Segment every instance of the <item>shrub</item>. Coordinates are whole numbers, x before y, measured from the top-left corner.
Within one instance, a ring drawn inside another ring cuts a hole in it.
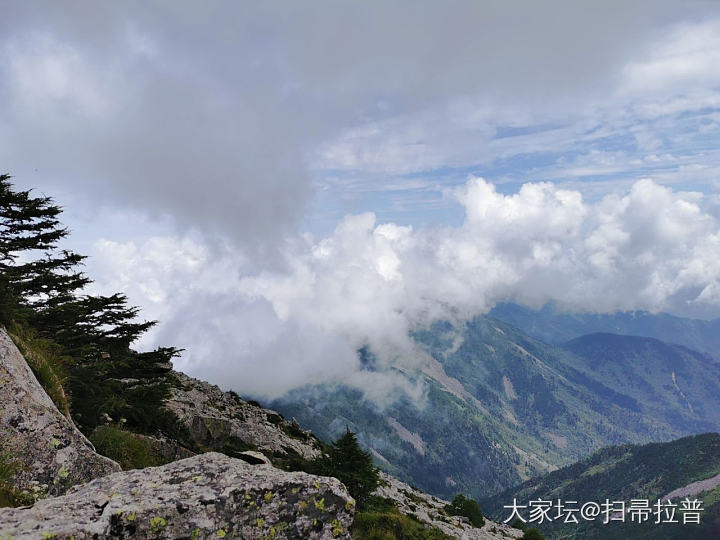
[[[306,472],[310,470],[312,462],[304,457],[294,449],[289,447],[283,447],[284,452],[277,451],[272,454],[271,461],[275,467],[288,471],[301,471]]]
[[[97,426],[90,436],[90,440],[99,453],[118,462],[123,470],[136,469],[166,464],[168,460],[154,451],[150,441],[138,435],[114,425]]]
[[[463,494],[458,494],[450,504],[446,505],[445,509],[448,514],[453,515],[466,517],[474,527],[482,527],[485,522],[479,505],[474,499],[466,498]]]

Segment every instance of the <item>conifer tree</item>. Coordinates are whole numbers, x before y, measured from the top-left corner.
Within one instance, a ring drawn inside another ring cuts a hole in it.
[[[326,454],[316,459],[313,473],[337,477],[347,488],[350,493],[355,499],[360,509],[379,485],[379,470],[374,466],[371,454],[361,449],[355,434],[346,427],[346,432],[335,441],[329,448]]]
[[[14,191],[9,175],[0,175],[0,317],[6,324],[11,318],[16,319],[27,313],[34,305],[38,307],[57,293],[62,294],[72,288],[74,280],[82,286],[87,282],[79,275],[68,275],[68,271],[81,262],[83,258],[69,252],[62,252],[59,257],[49,255],[55,250],[57,243],[69,233],[57,219],[62,210],[46,197],[32,197],[29,191]]]
[[[32,334],[57,344],[63,357],[70,358],[68,384],[73,400],[72,414],[80,426],[88,431],[97,425],[106,413],[123,417],[140,430],[175,430],[162,411],[162,403],[168,393],[168,384],[154,366],[167,363],[182,351],[172,347],[163,347],[149,352],[139,353],[131,349],[132,343],[154,325],[156,321],[137,321],[139,308],[130,306],[126,296],[118,293],[107,296],[83,294],[83,289],[92,282],[80,269],[86,257],[58,247],[70,232],[60,221],[62,210],[51,198],[15,189],[8,175],[0,175],[0,325],[21,324],[32,328]],[[129,390],[118,384],[117,379],[126,377],[155,378],[154,383]]]
[[[82,290],[92,281],[78,269],[86,257],[58,247],[58,243],[70,233],[60,222],[59,216],[63,210],[48,197],[33,197],[30,191],[14,191],[9,175],[0,175],[0,296],[1,319],[7,323],[10,319],[27,321],[44,337],[52,339],[66,348],[66,353],[76,357],[87,357],[108,349],[125,350],[140,336],[154,325],[154,321],[136,322],[139,308],[130,306],[125,295],[96,296],[82,295]]]

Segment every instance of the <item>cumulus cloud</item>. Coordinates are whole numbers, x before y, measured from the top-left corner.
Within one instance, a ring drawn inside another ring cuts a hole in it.
[[[650,180],[638,181],[627,194],[607,196],[596,202],[585,201],[580,193],[548,183],[525,183],[516,194],[504,195],[484,179],[471,177],[464,186],[450,193],[464,210],[465,218],[461,226],[416,228],[378,222],[373,213],[346,216],[328,237],[300,236],[285,245],[286,269],[251,273],[233,250],[218,251],[190,239],[157,238],[142,245],[97,242],[93,264],[104,264],[101,274],[115,278],[98,286],[128,290],[133,300],[149,307],[148,315],[164,320],[147,342],[168,342],[190,348],[179,366],[251,395],[277,396],[294,387],[315,382],[341,381],[366,389],[374,387],[376,399],[401,384],[416,395],[420,390],[401,378],[363,371],[356,353],[365,344],[377,354],[380,370],[412,373],[425,359],[408,334],[441,318],[458,322],[489,310],[496,302],[510,300],[537,306],[551,300],[568,309],[595,312],[644,309],[675,312],[709,308],[720,314],[720,222],[701,193],[673,191]]]

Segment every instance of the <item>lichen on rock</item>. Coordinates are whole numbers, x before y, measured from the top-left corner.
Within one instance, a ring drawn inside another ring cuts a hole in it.
[[[115,473],[71,490],[67,495],[39,501],[33,507],[0,509],[0,538],[11,537],[16,540],[43,538],[43,534],[53,534],[56,539],[125,538],[233,538],[256,539],[266,538],[349,539],[354,506],[346,489],[337,479],[282,471],[270,466],[257,466],[217,453],[207,453],[158,467]],[[323,505],[301,505],[305,501],[323,501]]]

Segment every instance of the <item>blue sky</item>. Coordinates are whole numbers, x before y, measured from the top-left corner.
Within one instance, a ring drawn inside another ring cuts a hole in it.
[[[553,182],[560,186],[581,190],[590,201],[609,193],[624,193],[637,179],[650,178],[679,190],[697,191],[710,195],[717,191],[720,165],[720,98],[712,92],[678,103],[682,96],[675,95],[656,101],[642,97],[628,103],[620,103],[609,115],[596,111],[566,117],[563,123],[546,123],[541,119],[534,123],[507,125],[491,117],[478,119],[476,125],[457,128],[456,136],[463,139],[467,154],[459,156],[438,156],[434,162],[422,163],[404,170],[391,163],[373,163],[368,171],[360,165],[341,167],[321,164],[315,172],[318,191],[316,220],[325,210],[331,217],[320,224],[327,226],[346,213],[372,209],[383,219],[419,225],[429,221],[454,223],[461,218],[453,202],[443,197],[443,191],[464,183],[469,175],[481,176],[495,183],[502,193],[514,193],[525,182]],[[392,132],[377,130],[373,136],[354,141],[358,149],[349,144],[347,150],[377,155],[392,147],[400,154],[434,154],[433,142],[422,139],[397,140]],[[404,126],[393,125],[399,132]]]

